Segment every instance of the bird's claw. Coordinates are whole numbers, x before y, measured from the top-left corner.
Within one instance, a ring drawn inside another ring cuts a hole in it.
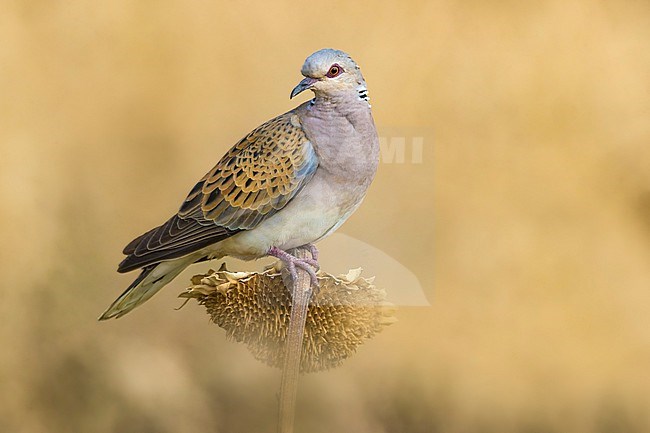
[[[319,256],[319,252],[317,248],[313,243],[308,243],[307,246],[309,250],[313,260],[317,263],[319,263],[317,261]]]
[[[298,277],[296,268],[300,268],[307,272],[310,278],[311,286],[319,288],[318,278],[316,272],[321,268],[317,260],[318,254],[316,247],[309,243],[309,247],[312,258],[298,258],[276,247],[271,247],[268,252],[268,255],[278,258],[284,263],[293,281],[296,282]]]
[[[306,258],[302,259],[299,259],[300,261],[305,263],[316,269],[316,271],[320,270],[320,266],[317,260],[313,259]]]
[[[311,286],[315,287],[319,287],[319,284],[316,272],[318,269],[317,262],[315,267],[312,263],[314,260],[307,259],[296,259],[295,261],[291,262],[287,265],[293,281],[297,281],[298,277],[296,267],[300,268],[307,272],[310,278],[310,282]],[[316,270],[313,269],[316,268]]]

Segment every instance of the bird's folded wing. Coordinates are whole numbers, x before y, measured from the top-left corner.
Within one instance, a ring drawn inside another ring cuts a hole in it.
[[[164,224],[155,228],[135,239],[125,247],[124,252],[127,256],[117,269],[121,272],[127,272],[150,264],[183,256],[199,250],[241,231],[253,229],[262,221],[284,207],[310,180],[319,164],[313,147],[307,138],[296,115],[291,111],[264,123],[232,147],[213,169],[196,184],[180,208],[179,212]]]

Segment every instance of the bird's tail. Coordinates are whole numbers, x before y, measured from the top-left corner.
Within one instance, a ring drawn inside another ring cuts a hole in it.
[[[141,273],[131,285],[126,290],[123,294],[119,296],[99,318],[100,321],[109,319],[114,317],[117,318],[121,317],[149,299],[193,262],[194,258],[184,257],[178,259],[154,264],[144,267]]]

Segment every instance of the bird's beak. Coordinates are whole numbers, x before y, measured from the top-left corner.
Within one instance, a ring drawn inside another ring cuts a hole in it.
[[[294,97],[305,90],[310,89],[311,87],[317,80],[313,78],[307,77],[306,77],[293,89],[290,95],[290,99]]]

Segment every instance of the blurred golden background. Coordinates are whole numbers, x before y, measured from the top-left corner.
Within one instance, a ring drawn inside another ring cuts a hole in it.
[[[378,130],[425,135],[421,162],[383,163],[365,203],[340,231],[391,255],[417,275],[432,306],[400,308],[399,321],[368,343],[338,370],[302,377],[297,432],[650,432],[650,4],[644,1],[452,2],[247,2],[8,1],[0,13],[0,344],[0,432],[273,432],[280,372],[257,363],[242,345],[230,342],[195,303],[174,312],[191,275],[208,268],[198,266],[184,273],[150,302],[120,320],[98,324],[96,318],[135,276],[115,273],[122,247],[133,238],[170,217],[192,186],[231,145],[257,125],[297,104],[288,99],[305,57],[319,48],[334,47],[349,52],[365,73]]]

